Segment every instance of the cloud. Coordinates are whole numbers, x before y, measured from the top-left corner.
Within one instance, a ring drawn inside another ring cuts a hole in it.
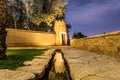
[[[77,23],[75,22],[79,23],[77,22],[82,23],[84,24],[85,23],[91,23],[92,24],[97,23],[95,24],[100,23],[106,22],[106,20],[115,15],[116,15],[115,12],[119,12],[118,11],[120,8],[120,4],[118,4],[119,3],[114,1],[116,0],[112,1],[114,0],[111,0],[109,1],[105,4],[99,4],[94,2],[92,3],[87,4],[87,5],[82,7],[81,5],[80,7],[78,6],[74,7],[74,10],[70,10],[69,15],[70,15],[69,18],[70,18],[74,21],[73,22]],[[118,2],[120,3],[120,1]]]
[[[96,30],[100,28],[102,32],[102,28],[104,29],[111,28],[112,30],[113,26],[116,27],[120,26],[120,0],[71,0],[70,5],[72,6],[68,6],[67,9],[69,9],[66,16],[68,22],[69,22],[74,26],[75,24],[77,29],[78,28],[77,25],[81,26],[83,27],[79,29],[88,29],[86,28],[90,29],[88,28],[96,29]]]

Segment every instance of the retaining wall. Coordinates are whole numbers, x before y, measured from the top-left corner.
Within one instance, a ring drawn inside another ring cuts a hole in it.
[[[85,38],[78,39],[74,39],[70,41],[70,45],[74,47],[76,47],[89,50],[94,52],[98,52],[102,54],[102,53],[114,56],[120,56],[120,30],[118,31],[112,32],[104,34],[93,36]]]
[[[11,46],[18,46],[16,47],[21,46],[42,46],[55,45],[55,34],[53,33],[45,32],[31,31],[24,30],[12,29],[7,29],[7,36],[6,40],[7,38],[6,42],[8,47]]]

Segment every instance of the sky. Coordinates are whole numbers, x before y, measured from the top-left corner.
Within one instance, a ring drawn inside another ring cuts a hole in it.
[[[120,0],[68,0],[68,4],[66,6],[67,11],[66,14],[66,19],[67,23],[70,23],[72,27],[70,32],[70,36],[71,34],[72,36],[73,32],[81,32],[86,35],[89,36],[91,36],[104,33],[111,32],[115,31],[120,30]]]

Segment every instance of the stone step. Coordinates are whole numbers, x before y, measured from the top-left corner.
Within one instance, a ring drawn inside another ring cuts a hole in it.
[[[44,56],[34,56],[35,59],[51,59],[51,56],[46,56],[42,55]]]
[[[49,65],[49,61],[51,60],[47,59],[34,59],[31,61],[26,61],[23,63],[24,65],[33,66],[43,66],[47,67]]]
[[[0,72],[0,80],[36,80],[36,78],[34,74],[26,72],[20,71],[16,71],[4,69],[1,69]]]
[[[37,78],[41,78],[44,73],[45,69],[45,66],[44,65],[41,65],[37,66],[28,66],[20,67],[15,70],[20,71],[22,71],[31,73],[35,74]]]

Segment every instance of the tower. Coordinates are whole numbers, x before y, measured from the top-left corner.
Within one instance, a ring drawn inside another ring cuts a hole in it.
[[[55,20],[54,29],[54,30],[56,34],[56,45],[67,45],[67,38],[68,40],[67,34],[68,36],[67,31],[66,22],[63,20],[57,20],[56,22]]]

